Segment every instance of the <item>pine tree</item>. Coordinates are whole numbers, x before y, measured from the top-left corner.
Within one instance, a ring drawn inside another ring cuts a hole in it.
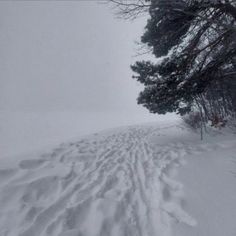
[[[139,61],[130,67],[136,74],[133,78],[146,86],[140,94],[138,98],[138,103],[148,108],[150,112],[155,113],[164,114],[168,112],[175,112],[183,115],[197,108],[204,111],[205,120],[211,120],[216,115],[225,117],[236,110],[236,28],[236,0],[139,0],[130,2],[121,0],[111,0],[119,6],[122,14],[132,17],[136,17],[140,12],[144,12],[148,10],[149,16],[145,30],[141,38],[141,42],[149,47],[156,58],[162,58],[161,62],[157,63],[149,61]]]

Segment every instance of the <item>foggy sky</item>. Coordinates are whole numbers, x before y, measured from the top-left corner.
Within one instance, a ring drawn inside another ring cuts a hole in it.
[[[89,1],[85,2],[47,1],[14,1],[10,2],[2,1],[0,7],[0,110],[31,110],[35,111],[62,110],[108,111],[131,110],[141,109],[136,105],[136,98],[140,87],[137,82],[131,79],[132,74],[129,64],[141,58],[134,58],[137,47],[134,40],[139,40],[145,24],[145,17],[132,22],[114,18],[114,14],[108,6]]]

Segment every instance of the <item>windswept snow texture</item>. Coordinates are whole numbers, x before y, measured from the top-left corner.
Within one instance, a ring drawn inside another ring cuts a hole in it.
[[[192,153],[200,161],[204,153],[222,149],[222,143],[216,141],[205,145],[199,141],[199,137],[181,125],[172,124],[167,126],[150,125],[122,128],[89,136],[72,143],[63,144],[51,152],[40,156],[36,159],[21,160],[17,167],[9,169],[0,169],[0,236],[115,236],[162,236],[179,235],[183,236],[198,235],[196,229],[201,226],[201,215],[196,214],[196,210],[187,207],[188,199],[184,194],[186,187],[177,180],[177,170],[187,168],[189,159]],[[202,207],[207,216],[206,208],[210,199],[204,198],[198,208],[199,213]],[[224,143],[223,148],[235,148],[236,142],[231,141]],[[228,213],[235,219],[235,206],[232,206]],[[213,227],[218,228],[222,225],[219,220]],[[235,194],[230,198],[230,205],[235,199]],[[216,187],[220,191],[224,181]],[[235,193],[235,183],[230,191]],[[194,203],[194,196],[190,193],[192,202]],[[190,178],[188,185],[195,181]],[[203,181],[204,171],[200,180]],[[196,185],[203,186],[198,181]],[[174,224],[176,229],[172,231]],[[216,232],[216,230],[207,232]],[[205,234],[211,236],[214,234]],[[228,236],[232,234],[223,234]]]

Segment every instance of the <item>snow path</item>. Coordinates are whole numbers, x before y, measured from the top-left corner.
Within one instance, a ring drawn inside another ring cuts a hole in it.
[[[0,236],[112,236],[165,236],[176,235],[171,232],[173,222],[179,222],[191,228],[197,225],[197,221],[185,211],[183,202],[185,197],[182,184],[176,181],[177,169],[185,163],[184,158],[188,154],[197,150],[201,152],[205,150],[203,145],[197,149],[189,144],[191,138],[187,135],[188,131],[180,126],[174,125],[166,127],[158,127],[154,125],[147,125],[143,126],[134,126],[104,133],[99,133],[69,144],[63,144],[50,153],[42,155],[39,159],[22,160],[16,168],[6,169],[0,169]],[[167,133],[181,133],[184,137],[178,136],[181,142],[176,142],[176,137]],[[191,133],[193,141],[198,139]]]

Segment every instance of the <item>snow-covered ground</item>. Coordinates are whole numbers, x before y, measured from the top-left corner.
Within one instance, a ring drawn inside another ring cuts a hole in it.
[[[50,148],[61,143],[62,142],[77,138],[88,134],[115,127],[146,122],[159,121],[175,118],[172,116],[167,117],[163,116],[152,115],[146,112],[146,110],[142,108],[133,112],[111,112],[99,112],[77,111],[57,111],[41,112],[19,111],[15,112],[7,111],[0,111],[0,159],[8,158],[14,156],[18,157],[19,155],[42,149],[43,150],[48,147]]]
[[[131,236],[223,236],[232,236],[236,234],[235,220],[236,216],[236,158],[235,154],[236,148],[235,134],[233,132],[213,133],[201,141],[199,135],[194,133],[183,125],[180,121],[162,122],[143,125],[136,125],[109,130],[85,136],[69,143],[64,143],[49,152],[21,157],[21,161],[2,165],[0,171],[0,236]]]

